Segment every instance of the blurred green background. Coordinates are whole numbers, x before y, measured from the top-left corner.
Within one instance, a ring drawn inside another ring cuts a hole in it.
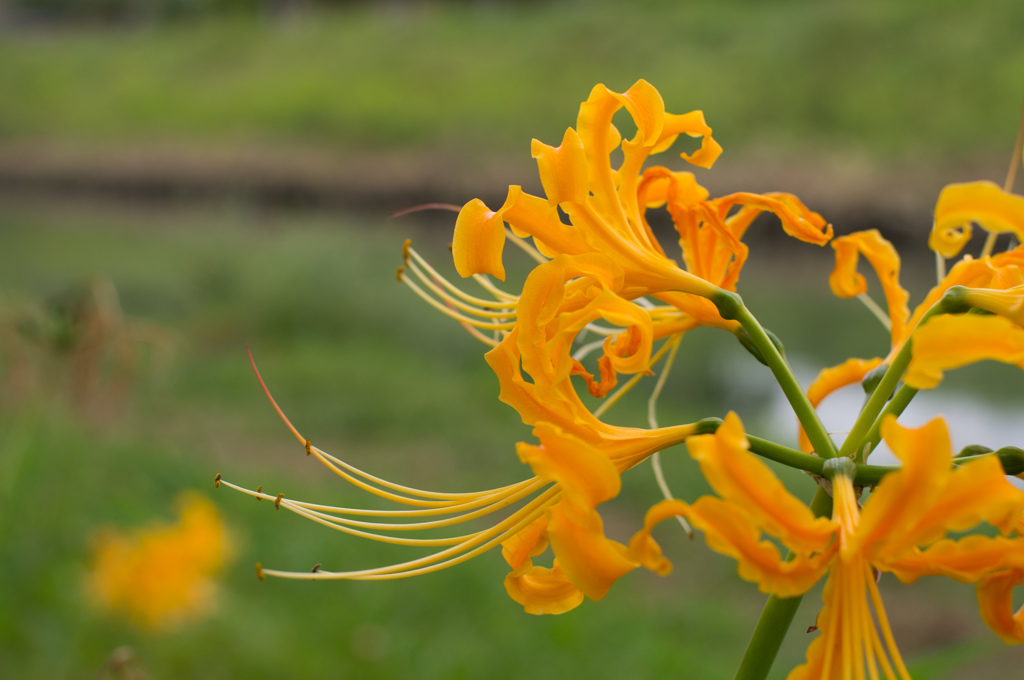
[[[794,190],[844,232],[881,225],[908,255],[905,282],[918,301],[932,274],[925,246],[930,204],[947,179],[1003,179],[1024,92],[1024,5],[1018,2],[574,2],[278,2],[235,0],[8,0],[0,5],[0,304],[0,676],[16,678],[130,677],[103,666],[125,644],[152,678],[729,678],[765,598],[736,575],[735,565],[668,524],[657,534],[677,567],[670,577],[630,573],[605,598],[555,618],[528,617],[503,591],[504,563],[497,551],[436,575],[382,583],[258,582],[252,567],[354,569],[406,560],[409,552],[345,537],[211,483],[213,475],[303,500],[362,507],[367,499],[306,457],[267,405],[247,363],[247,343],[285,412],[318,446],[381,477],[426,488],[474,491],[527,477],[513,451],[530,433],[501,402],[481,346],[394,281],[406,237],[447,274],[451,214],[386,215],[423,200],[500,199],[507,183],[538,184],[528,155],[531,136],[555,144],[596,82],[621,91],[642,76],[658,87],[672,113],[702,108],[726,152],[719,167],[699,176],[719,193],[748,189]],[[197,487],[217,503],[239,546],[211,616],[176,631],[154,634],[93,609],[82,592],[92,537],[101,526],[134,527],[172,518],[175,495]],[[783,243],[770,221],[758,226],[740,290],[759,319],[781,336],[804,378],[847,357],[884,354],[887,337],[863,308],[828,294],[831,250]],[[935,581],[904,588],[886,577],[882,584],[895,633],[916,678],[1006,677],[1022,660],[981,626],[970,587]],[[658,412],[663,424],[738,411],[753,431],[793,441],[793,422],[780,422],[771,380],[736,342],[705,329],[688,335]],[[95,383],[76,383],[71,299],[104,279],[115,285],[128,325],[146,323],[157,343],[130,341],[132,369],[105,361]],[[943,389],[987,411],[1020,406],[1021,376],[980,370],[956,374]],[[659,494],[648,467],[627,474],[623,493],[604,513],[611,535],[628,539]],[[780,679],[803,657],[821,594],[808,594],[772,676]],[[706,491],[681,448],[664,456],[670,485],[688,500]],[[614,422],[643,425],[647,385],[609,414]],[[792,489],[810,497],[810,479],[789,474]]]

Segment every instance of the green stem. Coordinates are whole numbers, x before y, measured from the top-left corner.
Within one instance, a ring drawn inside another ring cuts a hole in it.
[[[771,595],[766,603],[735,676],[735,680],[765,680],[774,661],[802,600],[802,596],[783,598]],[[832,515],[832,499],[823,489],[819,487],[810,505],[812,512],[819,517]]]
[[[852,458],[856,452],[858,459],[871,429],[886,403],[892,396],[912,357],[912,332],[901,347],[865,405],[840,449],[838,455]],[[943,297],[938,301],[924,314],[914,330],[921,327],[931,318],[939,314],[962,312],[970,308],[965,305],[963,298],[967,289],[961,286],[954,286],[947,290]]]
[[[764,458],[775,461],[790,467],[806,471],[819,476],[824,476],[824,466],[826,459],[812,455],[748,434],[747,438],[750,444],[750,451]],[[853,482],[855,486],[868,486],[878,484],[885,475],[898,469],[898,466],[877,466],[862,464],[857,464]]]
[[[918,390],[907,385],[903,385],[896,393],[882,412],[875,420],[867,434],[864,443],[869,445],[865,456],[859,460],[866,459],[866,454],[874,450],[877,446],[881,439],[880,428],[883,421],[889,414],[897,417],[902,414],[905,409],[918,392]],[[862,445],[861,449],[863,452],[864,448]]]
[[[836,448],[803,390],[786,362],[761,325],[745,306],[738,294],[726,291],[722,291],[710,300],[715,304],[723,318],[737,320],[748,334],[755,347],[759,350],[765,362],[771,370],[789,402],[816,452],[822,457],[826,458],[836,456]]]

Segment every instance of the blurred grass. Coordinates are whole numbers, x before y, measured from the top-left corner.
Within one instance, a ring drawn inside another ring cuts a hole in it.
[[[621,91],[643,76],[657,86],[674,113],[702,107],[726,148],[754,145],[786,149],[789,154],[832,149],[870,154],[885,160],[910,154],[959,156],[1008,149],[1020,104],[1024,49],[1017,28],[1024,23],[1024,5],[1014,0],[992,0],[976,3],[871,0],[812,3],[794,1],[660,2],[603,2],[376,5],[284,15],[278,19],[231,17],[151,26],[8,32],[0,37],[0,139],[62,139],[98,144],[161,140],[330,144],[339,149],[428,147],[491,152],[522,148],[530,136],[556,142],[595,82]]]
[[[414,579],[379,583],[256,581],[253,563],[304,571],[318,562],[331,569],[362,568],[410,559],[409,550],[348,538],[211,483],[215,471],[234,482],[305,500],[364,507],[368,499],[306,458],[268,407],[248,366],[243,346],[250,343],[269,386],[297,426],[323,448],[385,478],[432,488],[468,491],[524,478],[512,445],[529,434],[513,412],[495,399],[498,386],[480,356],[481,347],[395,282],[393,270],[406,236],[435,262],[444,263],[448,250],[412,220],[382,223],[341,216],[254,213],[238,206],[146,211],[87,204],[51,205],[0,201],[0,288],[6,296],[46,299],[82,277],[101,272],[117,284],[126,313],[174,328],[179,348],[170,378],[164,385],[141,380],[126,411],[87,418],[54,396],[6,406],[0,434],[0,667],[17,678],[89,678],[115,648],[128,643],[154,677],[567,678],[729,678],[764,598],[736,575],[735,565],[667,524],[658,533],[677,570],[667,579],[636,571],[622,579],[606,598],[559,617],[530,617],[506,596],[501,581],[508,568],[494,551],[450,570]],[[184,488],[200,488],[216,501],[239,541],[238,558],[223,576],[219,611],[206,620],[165,636],[148,634],[91,610],[80,588],[92,533],[105,523],[127,528],[170,517],[173,497]],[[988,649],[969,589],[938,582],[902,589],[887,579],[883,584],[903,651],[921,662],[919,678],[937,678]],[[688,336],[659,411],[662,422],[683,422],[737,408],[755,432],[776,429],[763,421],[768,392],[723,376],[764,371],[736,344],[707,329]],[[825,362],[863,337],[846,301],[830,300],[822,278],[820,294],[800,294],[837,341],[808,345],[808,356]],[[627,539],[658,494],[652,475],[642,467],[624,477],[623,495],[602,509],[611,535]],[[759,282],[753,303],[785,340],[802,307],[778,302],[792,296],[791,283],[748,273]],[[807,597],[772,678],[782,678],[803,656],[807,639],[799,630],[813,622],[821,596],[816,590]],[[664,456],[669,481],[679,497],[693,498],[707,490],[683,450]],[[639,397],[610,412],[614,421],[643,424],[645,387]],[[805,497],[813,490],[807,477],[788,471],[786,481]]]

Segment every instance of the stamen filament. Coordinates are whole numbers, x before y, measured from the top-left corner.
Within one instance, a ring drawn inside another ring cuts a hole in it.
[[[499,309],[509,309],[514,311],[517,302],[513,300],[488,300],[470,295],[453,284],[440,274],[423,258],[414,250],[410,248],[408,252],[412,259],[406,262],[410,268],[422,279],[428,279],[420,270],[420,266],[430,274],[429,278],[440,283],[449,291],[463,300],[474,305]]]
[[[648,424],[654,430],[659,427],[656,414],[656,408],[658,400],[672,368],[676,354],[680,345],[682,337],[681,333],[666,341],[666,345],[672,346],[648,402]],[[661,463],[660,451],[656,451],[651,457],[651,465],[658,485],[664,498],[669,501],[674,497],[664,475]],[[684,517],[677,515],[676,517],[680,525],[691,539],[693,535],[692,528]]]
[[[887,331],[891,332],[891,321],[886,311],[881,308],[872,298],[865,293],[862,293],[856,296],[874,316],[880,321]]]
[[[560,495],[561,489],[556,486],[544,492],[528,505],[490,529],[480,532],[472,538],[459,545],[419,559],[386,567],[348,572],[332,572],[318,571],[317,573],[262,570],[265,575],[301,580],[314,580],[318,578],[360,580],[383,580],[407,577],[439,570],[458,564],[486,551],[503,541],[532,522],[543,513],[547,506],[555,502]],[[458,555],[465,548],[474,548],[468,552]],[[458,556],[440,562],[453,555]]]
[[[409,270],[413,272],[427,288],[433,292],[440,298],[456,309],[474,314],[482,318],[499,319],[510,319],[515,317],[515,307],[505,303],[492,303],[500,309],[481,309],[479,305],[470,304],[449,293],[434,282],[442,280],[436,276],[433,280],[425,275],[415,262],[409,261],[408,266]]]
[[[514,234],[507,226],[505,230],[507,238],[515,245],[525,252],[539,264],[544,264],[550,260],[543,255],[532,245],[524,239]]]
[[[399,279],[408,286],[420,297],[426,302],[437,310],[461,323],[485,329],[511,330],[514,326],[513,322],[502,323],[477,321],[453,311],[430,296],[400,271]]]

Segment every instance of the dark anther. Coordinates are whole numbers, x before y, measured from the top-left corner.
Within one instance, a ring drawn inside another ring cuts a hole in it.
[[[256,491],[256,493],[261,493],[262,491],[262,486],[260,485],[258,485]],[[258,496],[257,499],[257,501],[261,501],[263,499],[262,498]]]
[[[275,509],[279,509],[280,508],[280,504],[283,498],[284,498],[284,494],[282,493],[277,496],[277,497],[275,501]]]
[[[806,632],[808,633],[812,633],[818,630],[818,626],[817,625],[813,625],[809,627],[808,628]]]
[[[215,476],[214,483],[216,488],[219,488],[221,479],[221,473],[217,473]]]
[[[265,580],[265,576],[264,574],[260,563],[256,563],[255,567],[257,576],[261,581]]]
[[[318,563],[312,568],[311,573],[318,573],[322,565],[321,563]]]
[[[307,456],[311,455],[311,443],[309,438],[305,438],[305,448],[306,454]]]

